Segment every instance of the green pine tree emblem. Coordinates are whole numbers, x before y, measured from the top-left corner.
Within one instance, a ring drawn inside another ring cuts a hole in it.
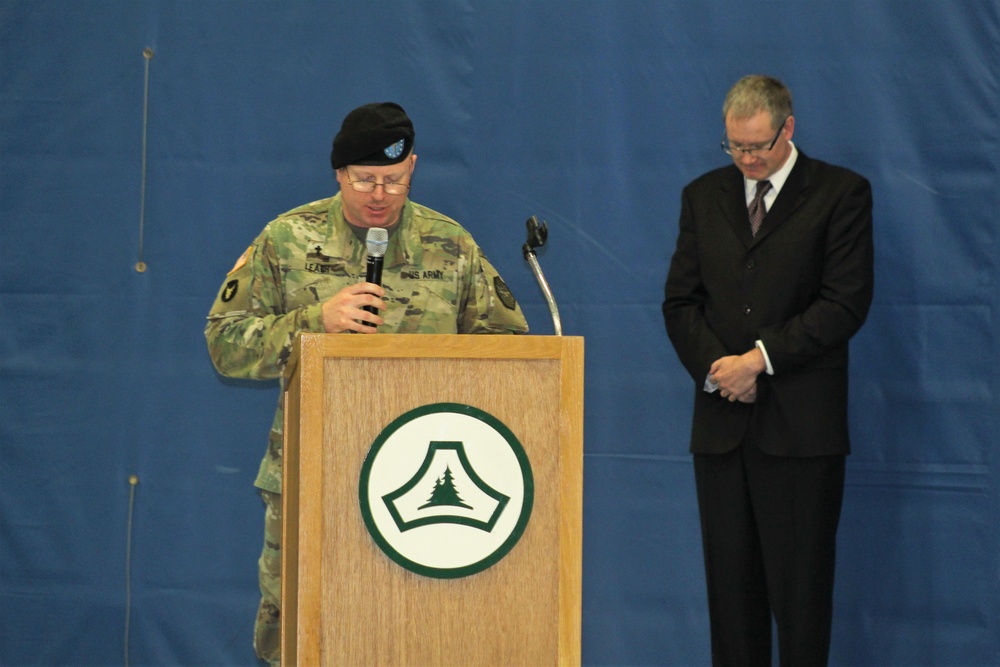
[[[454,483],[454,478],[448,465],[442,477],[437,479],[428,502],[417,509],[421,510],[429,507],[450,506],[462,507],[470,510],[474,508],[464,503],[459,495]]]

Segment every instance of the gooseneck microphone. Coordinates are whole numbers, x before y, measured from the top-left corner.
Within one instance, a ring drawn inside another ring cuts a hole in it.
[[[539,222],[536,216],[530,216],[526,222],[527,232],[527,242],[523,245],[522,250],[524,257],[529,263],[548,304],[553,323],[555,335],[562,336],[562,327],[557,305],[539,264],[534,249],[543,246],[547,239],[547,225],[544,221]]]
[[[381,286],[383,263],[388,244],[388,230],[381,228],[369,228],[366,237],[367,256],[366,273],[366,282],[372,283]],[[372,306],[364,306],[363,310],[376,314],[377,310]]]

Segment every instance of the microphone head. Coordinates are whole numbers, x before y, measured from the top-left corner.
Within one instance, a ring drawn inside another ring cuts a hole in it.
[[[366,243],[368,255],[374,257],[382,257],[386,254],[388,243],[388,230],[381,228],[369,228],[366,237]]]

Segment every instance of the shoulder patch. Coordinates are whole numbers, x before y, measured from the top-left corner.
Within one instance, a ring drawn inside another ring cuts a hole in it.
[[[239,287],[239,283],[238,279],[233,279],[226,284],[220,296],[221,302],[230,302],[237,294]]]
[[[230,275],[238,270],[244,266],[252,254],[253,246],[251,245],[238,259],[233,267],[226,275]]]
[[[517,304],[515,298],[503,280],[498,275],[493,278],[494,289],[498,297],[505,307],[511,310],[515,310]]]

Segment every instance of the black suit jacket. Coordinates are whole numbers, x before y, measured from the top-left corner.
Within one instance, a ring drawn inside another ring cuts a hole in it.
[[[750,233],[742,173],[732,165],[705,174],[684,188],[677,244],[666,281],[663,310],[667,331],[680,359],[696,383],[690,451],[697,453],[722,453],[734,449],[749,434],[765,453],[786,456],[811,456],[848,453],[850,449],[847,424],[848,382],[848,341],[865,321],[873,292],[872,198],[869,181],[849,170],[811,159],[799,150],[798,159],[755,238]],[[775,375],[760,374],[755,404],[734,403],[702,390],[711,364],[722,356],[742,354],[752,349],[758,339],[764,343]]]

